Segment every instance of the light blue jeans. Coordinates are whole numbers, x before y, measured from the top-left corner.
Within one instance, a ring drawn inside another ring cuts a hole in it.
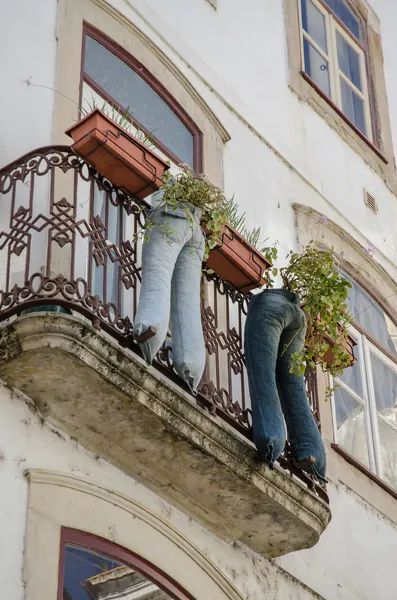
[[[290,373],[292,353],[301,351],[305,342],[306,328],[306,318],[299,305],[299,296],[285,290],[270,289],[253,296],[250,302],[245,329],[245,353],[252,407],[253,431],[254,442],[263,460],[271,466],[283,452],[286,440],[286,425],[293,458],[307,471],[313,474],[320,480],[325,480],[326,466],[325,448],[307,399],[304,377]],[[310,456],[315,459],[314,465],[309,463]]]
[[[138,308],[134,323],[134,337],[140,337],[151,326],[156,329],[156,334],[139,344],[146,363],[150,365],[165,340],[169,325],[171,329],[173,366],[178,375],[186,382],[193,393],[195,393],[204,371],[206,357],[201,318],[200,297],[201,271],[205,245],[204,237],[200,225],[201,210],[191,206],[189,210],[192,218],[187,220],[184,210],[180,208],[172,212],[166,212],[160,207],[154,207],[149,211],[148,218],[156,225],[148,233],[150,240],[143,243],[142,260],[142,283]]]

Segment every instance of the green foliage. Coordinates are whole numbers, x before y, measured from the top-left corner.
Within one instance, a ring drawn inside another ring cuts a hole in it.
[[[347,327],[351,319],[346,306],[348,290],[352,285],[335,268],[333,248],[325,252],[317,247],[312,240],[300,253],[290,252],[288,256],[288,265],[280,270],[280,274],[284,289],[299,294],[303,303],[307,319],[307,337],[305,347],[302,352],[293,354],[291,371],[297,374],[303,374],[307,366],[313,367],[317,364],[321,364],[324,371],[328,372],[334,377],[342,372],[344,368],[350,366],[350,357],[346,349],[346,341],[348,337],[348,331]],[[325,355],[332,346],[333,359],[331,363],[327,364],[324,359]]]
[[[230,199],[226,201],[226,207],[227,219],[231,226],[238,231],[243,235],[247,232],[245,225],[246,217],[246,213],[240,213],[240,208],[233,195]]]
[[[335,385],[331,387],[327,387],[325,392],[324,399],[326,401],[331,400],[331,399],[334,395],[337,388],[340,387],[339,384],[335,384]]]
[[[171,214],[178,209],[183,209],[185,218],[193,225],[193,215],[191,211],[192,206],[201,209],[202,217],[206,231],[206,247],[204,259],[207,259],[210,251],[222,242],[220,238],[224,226],[227,221],[227,203],[222,191],[216,187],[203,175],[195,175],[188,166],[182,164],[184,171],[174,176],[167,170],[163,176],[162,197],[157,208]],[[166,218],[161,225],[162,234],[167,238],[168,242],[172,243],[172,231]],[[147,217],[145,225],[146,235],[156,224]]]
[[[86,116],[97,108],[116,123],[119,127],[137,139],[149,148],[153,150],[156,146],[153,143],[151,135],[147,134],[142,130],[135,126],[130,117],[130,106],[124,109],[119,105],[114,105],[104,100],[102,104],[98,105],[95,98],[93,96],[91,99],[86,101],[88,108],[80,107],[81,112],[83,116]]]

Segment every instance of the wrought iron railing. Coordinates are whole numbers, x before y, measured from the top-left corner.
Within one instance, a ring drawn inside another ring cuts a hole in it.
[[[54,304],[79,313],[90,319],[94,326],[111,334],[121,344],[139,353],[138,346],[132,341],[131,328],[138,301],[141,277],[141,243],[132,241],[142,224],[142,202],[117,188],[71,151],[69,146],[55,146],[36,150],[0,170],[0,322],[30,307]],[[244,320],[247,313],[248,298],[214,275],[206,276],[202,306],[202,322],[208,357],[207,364],[197,401],[203,407],[222,418],[249,438],[251,434],[250,405],[243,351]],[[157,356],[156,367],[184,387],[172,370],[172,339],[166,342]],[[287,451],[279,463],[306,483],[326,500],[325,490],[295,466]],[[318,403],[315,376],[308,373],[307,388],[314,413],[318,418]]]

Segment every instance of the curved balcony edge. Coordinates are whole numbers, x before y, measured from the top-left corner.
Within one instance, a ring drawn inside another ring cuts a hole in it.
[[[147,369],[139,358],[130,351],[122,348],[109,336],[76,317],[57,313],[32,313],[0,327],[0,377],[10,386],[21,390],[32,399],[40,413],[84,446],[142,482],[165,499],[172,502],[215,534],[229,541],[239,540],[269,558],[313,546],[330,521],[331,515],[329,506],[293,476],[279,467],[272,470],[257,461],[257,454],[253,446],[230,427],[198,406],[179,388],[152,368]]]

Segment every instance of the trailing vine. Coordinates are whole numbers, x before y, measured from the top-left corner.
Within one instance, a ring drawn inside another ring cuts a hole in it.
[[[280,275],[284,290],[299,294],[307,320],[307,333],[305,346],[301,352],[293,354],[292,359],[291,372],[301,375],[308,366],[313,368],[316,364],[320,364],[324,370],[334,377],[342,373],[343,369],[351,365],[351,356],[347,350],[348,328],[351,318],[347,308],[348,291],[352,284],[335,268],[334,249],[324,250],[317,247],[313,239],[303,249],[300,253],[291,251],[287,256],[288,264],[280,269],[273,268],[273,276]],[[325,361],[325,356],[329,351],[332,346],[332,361]],[[268,287],[273,287],[273,281],[268,282]]]

